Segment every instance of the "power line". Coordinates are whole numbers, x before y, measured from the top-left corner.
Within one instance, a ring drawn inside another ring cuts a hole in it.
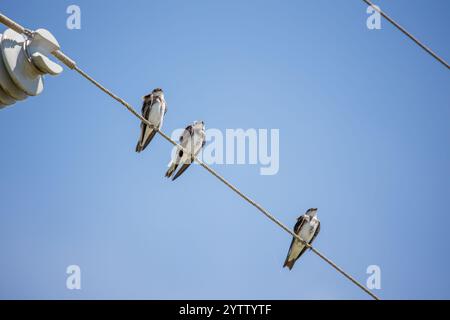
[[[323,254],[301,238],[276,218],[268,211],[256,202],[247,196],[222,176],[205,163],[196,157],[195,156],[194,160],[209,172],[246,201],[255,207],[268,218],[284,230],[297,239],[310,249],[317,255],[352,282],[363,290],[373,298],[377,300],[381,300],[379,298],[355,279]],[[76,66],[73,68],[76,71],[108,95],[123,105],[134,115],[147,125],[154,128],[161,136],[173,145],[185,152],[189,152],[173,140],[162,131],[154,126],[147,120],[134,110],[132,106],[122,99],[104,87],[86,73]]]
[[[450,67],[448,63],[442,58],[440,57],[435,53],[428,47],[421,42],[404,28],[395,21],[377,6],[373,4],[370,0],[361,0],[363,1],[368,5],[378,12],[393,25],[412,40],[429,54],[442,64],[449,69]]]
[[[376,300],[381,300],[377,296],[365,287],[359,282],[335,263],[297,235],[258,203],[247,196],[208,165],[196,157],[194,157],[195,161],[201,165],[205,169],[246,201],[255,207],[274,223],[306,246],[318,256],[353,283]],[[52,54],[67,66],[78,73],[93,84],[102,91],[121,104],[130,112],[140,120],[147,125],[154,128],[162,137],[173,145],[185,152],[189,153],[187,150],[173,140],[162,131],[154,126],[140,114],[128,103],[102,85],[77,66],[75,62],[59,50],[57,50]],[[29,31],[0,13],[0,21],[8,26],[17,32]]]

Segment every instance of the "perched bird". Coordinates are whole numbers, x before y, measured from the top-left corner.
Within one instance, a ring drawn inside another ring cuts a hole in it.
[[[165,175],[166,177],[170,178],[180,164],[182,166],[172,179],[173,180],[177,179],[190,165],[198,154],[202,148],[205,144],[205,126],[203,121],[196,121],[191,125],[187,126],[182,134],[179,139],[180,144],[187,152],[182,151],[184,150],[177,150],[168,166],[169,168]]]
[[[156,88],[149,94],[143,97],[142,116],[152,124],[156,128],[160,129],[163,123],[164,116],[167,111],[167,106],[164,98],[164,94],[162,89]],[[144,150],[148,145],[151,141],[155,135],[157,131],[143,122],[141,124],[141,134],[138,142],[136,146],[136,152],[140,152]]]
[[[312,243],[320,231],[320,222],[317,216],[317,208],[311,208],[306,211],[306,213],[298,218],[296,223],[294,227],[294,233],[309,244],[313,244]],[[294,237],[291,243],[290,248],[283,267],[287,267],[291,270],[297,260],[308,248],[306,245]]]

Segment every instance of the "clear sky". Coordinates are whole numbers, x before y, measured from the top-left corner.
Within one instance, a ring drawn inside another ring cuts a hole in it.
[[[277,175],[261,176],[258,165],[214,165],[214,168],[290,226],[308,207],[317,207],[323,228],[314,245],[364,284],[368,265],[381,267],[381,289],[375,293],[386,299],[431,298],[450,298],[449,258],[450,246],[450,80],[448,71],[384,20],[380,31],[366,28],[366,7],[360,0],[334,1],[101,1],[2,0],[0,11],[30,28],[47,28],[56,36],[65,52],[77,61],[79,66],[140,110],[140,98],[156,87],[163,87],[169,107],[163,129],[169,133],[197,119],[204,120],[208,128],[280,129],[280,168]],[[126,110],[67,67],[61,76],[46,78],[44,93],[0,111],[0,298],[83,298],[218,299],[367,299],[367,295],[309,251],[291,271],[281,268],[292,238],[197,165],[192,167],[174,183],[164,178],[172,147],[158,136],[143,154],[133,152],[139,133],[139,121]],[[450,60],[448,0],[376,1],[387,12],[446,59]],[[66,29],[66,8],[73,3],[81,7],[81,30]],[[81,266],[81,290],[66,289],[66,267],[73,264]]]

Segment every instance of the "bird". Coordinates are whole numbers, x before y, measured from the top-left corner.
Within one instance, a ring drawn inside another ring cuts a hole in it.
[[[141,134],[138,142],[136,146],[136,152],[139,153],[143,151],[149,144],[154,137],[157,131],[154,128],[160,129],[162,126],[164,117],[167,111],[167,105],[164,97],[164,93],[162,89],[156,88],[149,94],[143,97],[143,103],[141,112],[143,117],[155,127],[151,127],[145,123],[141,121]]]
[[[187,126],[180,137],[179,140],[180,145],[187,151],[179,150],[174,154],[170,163],[168,164],[169,168],[165,175],[168,179],[171,177],[180,164],[181,166],[177,173],[173,176],[172,181],[176,179],[188,168],[200,151],[204,146],[206,141],[205,126],[204,121],[194,121],[193,124]]]
[[[298,217],[297,222],[294,227],[294,233],[298,235],[302,240],[311,245],[319,233],[320,231],[320,222],[317,216],[317,208],[309,208],[305,214]],[[297,238],[293,237],[285,262],[283,267],[288,267],[290,271],[296,262],[304,253],[308,248],[305,244],[298,240]]]

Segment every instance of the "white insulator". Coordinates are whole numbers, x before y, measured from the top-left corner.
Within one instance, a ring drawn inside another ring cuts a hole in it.
[[[54,53],[60,49],[58,42],[50,32],[44,29],[39,29],[33,32],[31,36],[25,36],[11,29],[7,29],[3,34],[0,34],[0,108],[13,104],[18,100],[23,100],[30,96],[34,96],[40,94],[43,90],[44,84],[43,77],[45,74],[56,75],[60,74],[63,70],[61,66],[49,59]]]
[[[40,94],[43,89],[43,81],[42,74],[32,63],[28,58],[25,47],[26,39],[23,35],[19,34],[12,30],[9,29],[4,32],[1,43],[1,49],[5,66],[14,83],[23,91],[28,95],[33,96]]]
[[[39,29],[34,32],[34,35],[31,42],[27,43],[26,51],[32,62],[32,64],[45,74],[57,75],[64,71],[62,67],[48,58],[48,56],[51,56],[53,52],[60,49],[59,44],[52,34],[48,31],[44,29]]]
[[[12,97],[17,100],[22,100],[26,99],[27,96],[25,92],[24,92],[18,87],[16,85],[12,80],[4,64],[3,59],[0,52],[0,86],[6,93]]]

